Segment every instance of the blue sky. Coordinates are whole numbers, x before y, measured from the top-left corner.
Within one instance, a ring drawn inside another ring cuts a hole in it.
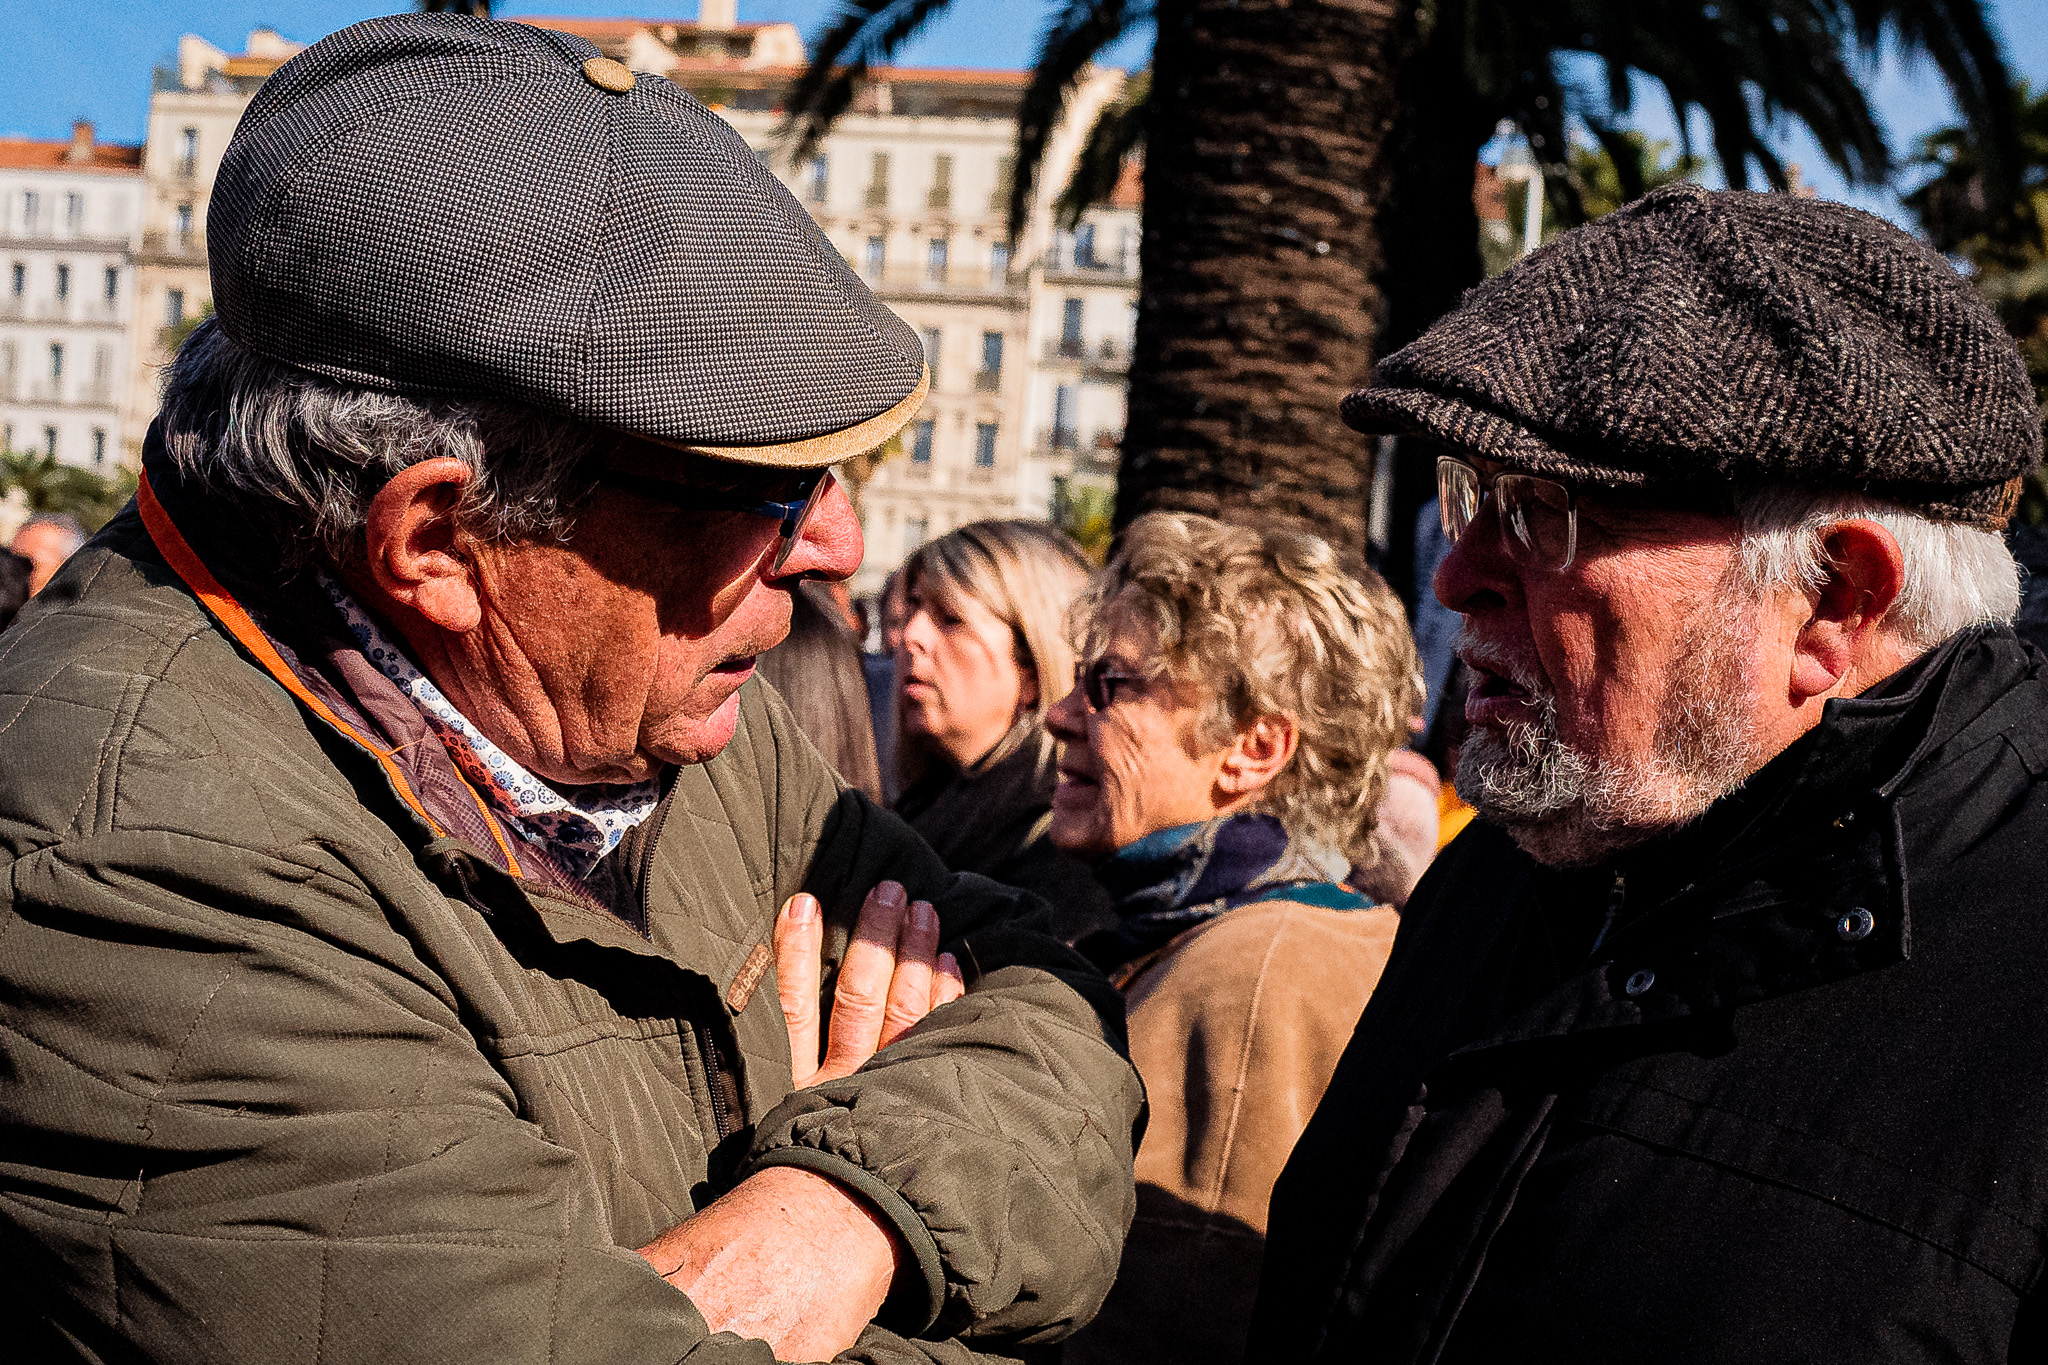
[[[192,31],[231,51],[239,50],[248,29],[269,26],[302,41],[395,7],[393,0],[115,0],[75,6],[48,0],[0,0],[0,47],[18,54],[0,91],[0,135],[64,137],[73,118],[91,118],[108,140],[137,141],[143,136],[152,67],[172,54],[179,34]],[[1018,68],[1029,63],[1050,5],[1022,5],[1006,0],[953,0],[953,10],[933,25],[906,51],[905,60],[918,64]],[[1908,64],[1887,56],[1874,72],[1873,100],[1902,157],[1918,134],[1952,119],[1953,111],[1938,75],[1926,63]],[[2039,87],[2048,84],[2048,0],[1991,0],[2012,66]],[[1786,158],[1797,162],[1821,193],[1897,217],[1896,198],[1885,192],[1850,192],[1796,126],[1781,137]],[[497,11],[505,17],[540,14],[690,14],[694,0],[669,4],[608,0],[506,0]],[[742,21],[789,20],[811,35],[835,8],[834,0],[739,0]],[[1637,102],[1636,125],[1656,138],[1673,136],[1671,116],[1652,87]],[[1142,43],[1126,44],[1126,61],[1143,61]]]

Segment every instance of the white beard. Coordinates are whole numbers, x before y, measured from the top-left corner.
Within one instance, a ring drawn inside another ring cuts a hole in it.
[[[1503,826],[1536,861],[1557,867],[1590,865],[1697,817],[1761,766],[1760,746],[1751,734],[1747,715],[1755,684],[1749,669],[1751,604],[1739,603],[1725,619],[1702,613],[1682,634],[1676,647],[1679,663],[1662,703],[1654,744],[1647,755],[1602,756],[1581,751],[1561,739],[1554,694],[1508,659],[1465,634],[1459,651],[1526,689],[1540,708],[1536,721],[1508,726],[1505,732],[1475,726],[1458,755],[1457,790],[1483,817]]]

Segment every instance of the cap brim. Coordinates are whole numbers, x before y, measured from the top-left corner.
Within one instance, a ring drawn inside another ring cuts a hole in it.
[[[716,446],[682,442],[636,433],[639,439],[706,458],[734,463],[787,468],[815,468],[833,465],[869,451],[889,440],[917,416],[930,390],[931,374],[926,365],[913,392],[885,412],[844,429],[796,441],[770,445]]]

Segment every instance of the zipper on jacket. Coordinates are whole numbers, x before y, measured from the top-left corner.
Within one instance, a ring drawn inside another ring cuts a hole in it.
[[[1597,954],[1616,924],[1625,905],[1625,877],[1620,872],[1616,872],[1610,891],[1602,924],[1589,952],[1589,959]]]
[[[737,1077],[726,1069],[717,1043],[708,1026],[695,1029],[705,1073],[715,1132],[715,1140],[721,1142],[738,1130],[726,1092],[729,1087],[737,1093]]]
[[[738,1111],[741,1107],[738,1073],[728,1068],[714,1033],[721,1018],[722,1003],[715,1000],[705,1022],[691,1021],[705,1074],[716,1142],[721,1142],[739,1130]],[[639,867],[639,899],[642,936],[651,936],[651,890],[656,850],[674,800],[672,786],[659,803],[646,829]]]

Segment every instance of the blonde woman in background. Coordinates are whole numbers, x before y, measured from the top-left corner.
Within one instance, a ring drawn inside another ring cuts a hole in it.
[[[1254,531],[1187,514],[1154,513],[1139,518],[1074,610],[1081,655],[1072,692],[1048,713],[1048,728],[1065,746],[1049,832],[1054,842],[1093,863],[1114,904],[1115,926],[1079,944],[1126,993],[1131,1053],[1148,1090],[1151,1117],[1137,1158],[1138,1208],[1118,1279],[1101,1314],[1066,1346],[1065,1365],[1241,1362],[1260,1269],[1268,1198],[1384,967],[1400,917],[1353,887],[1398,858],[1376,828],[1395,753],[1421,703],[1420,669],[1402,606],[1376,575],[1347,573],[1328,544],[1310,535]]]
[[[1007,520],[970,523],[920,548],[902,569],[908,615],[895,667],[899,708],[898,768],[903,789],[895,807],[954,871],[974,872],[1042,895],[1054,908],[1054,932],[1068,941],[1110,923],[1107,898],[1085,865],[1056,848],[1046,837],[1056,776],[1056,745],[1042,724],[1045,712],[1069,687],[1074,655],[1066,631],[1066,614],[1087,581],[1089,566],[1071,540],[1047,523]]]

